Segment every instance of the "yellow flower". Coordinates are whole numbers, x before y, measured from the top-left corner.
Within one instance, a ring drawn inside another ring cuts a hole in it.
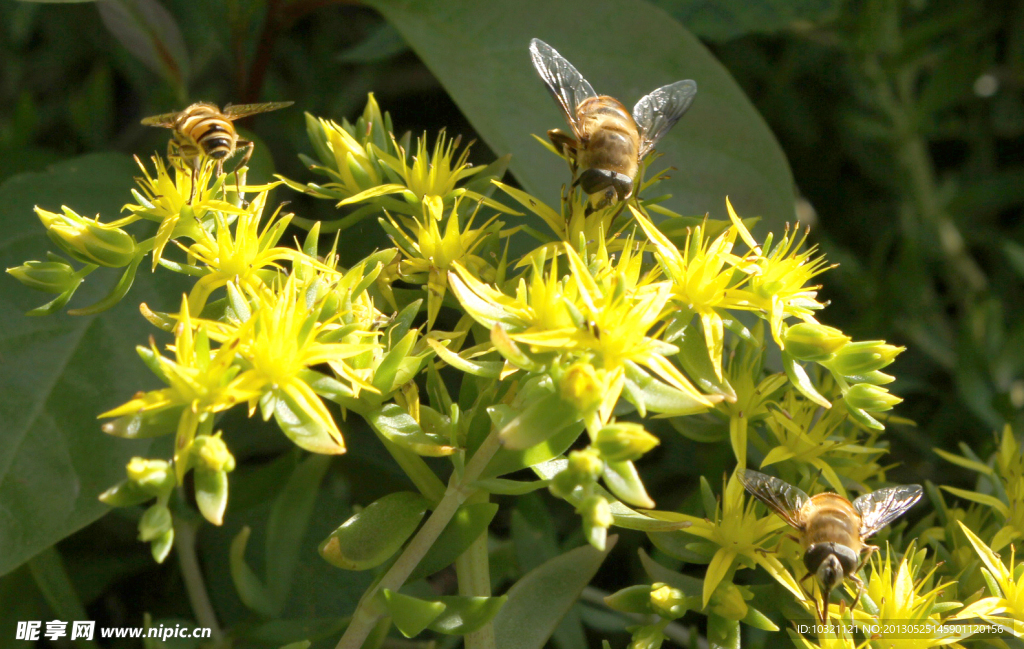
[[[1010,565],[1013,572],[1003,564],[998,555],[965,525],[960,521],[960,527],[971,543],[984,564],[987,578],[993,595],[977,601],[962,610],[957,617],[964,619],[979,617],[1002,624],[1013,630],[1014,634],[1020,638],[1024,633],[1024,572],[1015,560],[1015,548],[1011,547]]]
[[[633,215],[656,248],[655,256],[665,274],[671,282],[673,300],[699,316],[703,327],[704,338],[716,376],[721,380],[724,342],[724,325],[722,315],[729,309],[750,309],[750,294],[741,287],[747,280],[748,261],[731,253],[737,236],[742,236],[747,245],[753,247],[753,241],[741,222],[730,209],[733,225],[712,241],[706,240],[702,225],[691,230],[684,249],[680,251],[660,230],[637,210],[630,206]]]
[[[246,381],[238,376],[240,368],[234,364],[236,348],[233,344],[222,345],[218,350],[211,349],[207,331],[191,319],[187,299],[183,297],[181,309],[175,330],[174,359],[165,358],[155,349],[139,348],[139,352],[154,371],[169,387],[140,394],[119,407],[101,414],[100,418],[115,417],[131,419],[167,411],[172,415],[179,410],[176,423],[175,464],[180,482],[186,468],[185,455],[201,424],[212,431],[213,415],[259,396],[259,391],[245,385]],[[113,434],[121,434],[128,421],[106,423],[104,431]]]
[[[186,237],[194,240],[205,233],[204,226],[208,224],[213,213],[218,213],[222,216],[239,214],[245,211],[222,198],[225,175],[214,178],[214,164],[203,164],[195,179],[191,169],[172,165],[173,175],[160,157],[154,156],[153,160],[156,174],[152,176],[139,159],[134,157],[144,176],[136,180],[142,192],[131,190],[138,203],[125,205],[123,209],[132,215],[122,221],[127,223],[142,218],[160,223],[153,241],[153,270],[161,260],[163,251],[169,240]]]
[[[472,270],[477,277],[493,279],[495,270],[483,259],[475,254],[488,236],[496,236],[502,222],[496,222],[497,214],[475,230],[472,226],[476,211],[469,218],[463,228],[460,224],[457,200],[449,211],[441,233],[442,223],[445,219],[442,202],[436,198],[423,200],[424,217],[398,217],[411,233],[408,237],[401,225],[391,216],[381,222],[403,255],[398,268],[399,276],[406,281],[426,284],[428,312],[427,328],[431,329],[439,311],[448,286],[448,272],[456,262]]]
[[[275,247],[290,221],[289,214],[279,219],[280,206],[260,232],[259,227],[269,192],[264,191],[257,194],[247,208],[239,213],[234,223],[234,234],[226,216],[220,212],[213,212],[215,227],[213,234],[202,229],[194,236],[195,242],[186,248],[190,261],[201,263],[200,278],[195,284],[189,296],[189,308],[196,313],[200,313],[212,292],[230,282],[234,282],[244,291],[254,293],[265,284],[265,269],[279,270],[278,261],[286,260],[316,264],[315,260],[292,248]],[[330,270],[321,264],[317,264],[323,270]]]
[[[545,274],[543,255],[535,260],[530,280],[519,279],[514,298],[480,281],[461,265],[455,264],[448,278],[453,291],[469,314],[488,329],[500,324],[512,342],[525,346],[534,354],[544,354],[561,359],[562,367],[581,359],[605,373],[606,386],[599,411],[601,423],[607,423],[625,384],[630,367],[645,366],[667,385],[688,397],[690,413],[703,410],[722,397],[701,394],[667,357],[678,353],[678,348],[658,340],[661,316],[671,295],[671,286],[664,282],[653,284],[651,273],[641,276],[640,255],[634,253],[632,242],[625,246],[617,261],[612,262],[602,241],[590,266],[568,244],[562,249],[569,262],[569,273],[564,277],[559,271],[557,258],[553,259],[549,270]]]

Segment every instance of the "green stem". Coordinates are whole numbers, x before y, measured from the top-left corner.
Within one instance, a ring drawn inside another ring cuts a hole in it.
[[[190,603],[199,625],[211,629],[212,639],[218,642],[223,639],[223,633],[220,627],[206,588],[205,583],[196,552],[196,526],[192,523],[187,521],[181,516],[175,516],[174,521],[175,545],[183,578]]]
[[[462,504],[477,491],[470,485],[477,480],[501,445],[498,429],[492,428],[491,432],[469,462],[461,478],[453,476],[448,488],[430,516],[382,578],[362,595],[348,627],[335,649],[360,649],[383,611],[378,595],[385,589],[395,591],[399,589],[429,550]]]
[[[371,427],[385,447],[421,493],[425,497],[434,505],[440,502],[445,494],[445,487],[443,483],[420,456],[390,441],[375,427],[371,423]]]
[[[458,581],[460,595],[482,597],[491,597],[490,570],[488,548],[488,534],[486,529],[455,562]],[[481,628],[464,636],[465,649],[496,649],[496,642],[493,624],[489,622]],[[485,492],[479,492],[472,500],[487,503],[490,495]]]

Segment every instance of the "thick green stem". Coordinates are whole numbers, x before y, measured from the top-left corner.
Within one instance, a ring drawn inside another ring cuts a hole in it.
[[[460,596],[491,597],[490,570],[488,548],[488,534],[486,529],[455,562]],[[465,649],[496,649],[496,643],[493,624],[489,622],[480,629],[464,636]],[[489,501],[489,494],[479,491],[474,501],[485,502]]]
[[[219,643],[223,638],[223,633],[220,627],[206,588],[205,583],[196,552],[196,527],[181,516],[176,516],[174,520],[175,545],[184,582],[191,606],[199,625],[211,629],[211,638]]]
[[[454,475],[444,495],[428,519],[412,539],[397,560],[379,581],[368,589],[359,602],[348,627],[335,649],[359,649],[384,611],[378,597],[384,589],[397,591],[427,553],[461,505],[477,491],[470,485],[477,480],[501,445],[498,429],[493,429],[467,465],[461,477]]]

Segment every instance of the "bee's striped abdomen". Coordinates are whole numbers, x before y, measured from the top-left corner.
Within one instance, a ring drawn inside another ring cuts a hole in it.
[[[210,158],[221,160],[231,155],[234,151],[237,139],[237,135],[231,121],[225,118],[221,112],[212,106],[200,104],[194,106],[182,113],[178,120],[177,129],[200,148]]]

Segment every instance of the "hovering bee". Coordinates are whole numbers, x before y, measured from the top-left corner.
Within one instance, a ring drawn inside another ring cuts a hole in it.
[[[583,169],[575,182],[596,202],[595,207],[602,207],[616,200],[624,201],[632,195],[640,163],[690,106],[697,91],[696,82],[684,80],[656,89],[638,101],[631,114],[621,102],[609,96],[597,94],[587,80],[563,57],[553,48],[539,39],[533,39],[529,48],[534,66],[561,109],[571,128],[572,134],[556,129],[549,130],[548,135],[555,148],[569,157],[574,170]]]
[[[739,470],[738,477],[748,491],[791,526],[800,532],[800,540],[805,550],[804,561],[808,573],[801,581],[814,574],[821,585],[822,597],[820,616],[823,623],[827,621],[828,602],[831,591],[848,577],[859,587],[853,603],[855,607],[864,586],[857,573],[877,547],[864,543],[868,538],[900,516],[918,501],[923,493],[920,485],[905,485],[886,488],[862,495],[852,502],[835,493],[821,493],[811,497],[798,488],[779,479],[751,470]],[[860,556],[866,549],[868,553],[862,560]]]
[[[181,158],[190,162],[194,171],[198,171],[202,155],[216,161],[218,175],[222,173],[224,161],[234,155],[240,143],[245,152],[238,166],[244,166],[251,156],[254,146],[252,142],[240,138],[233,125],[234,120],[256,114],[280,109],[292,105],[293,101],[238,105],[227,105],[222,111],[213,104],[202,102],[194,103],[182,111],[163,114],[142,119],[142,124],[173,129],[173,137],[168,146],[169,156]]]

